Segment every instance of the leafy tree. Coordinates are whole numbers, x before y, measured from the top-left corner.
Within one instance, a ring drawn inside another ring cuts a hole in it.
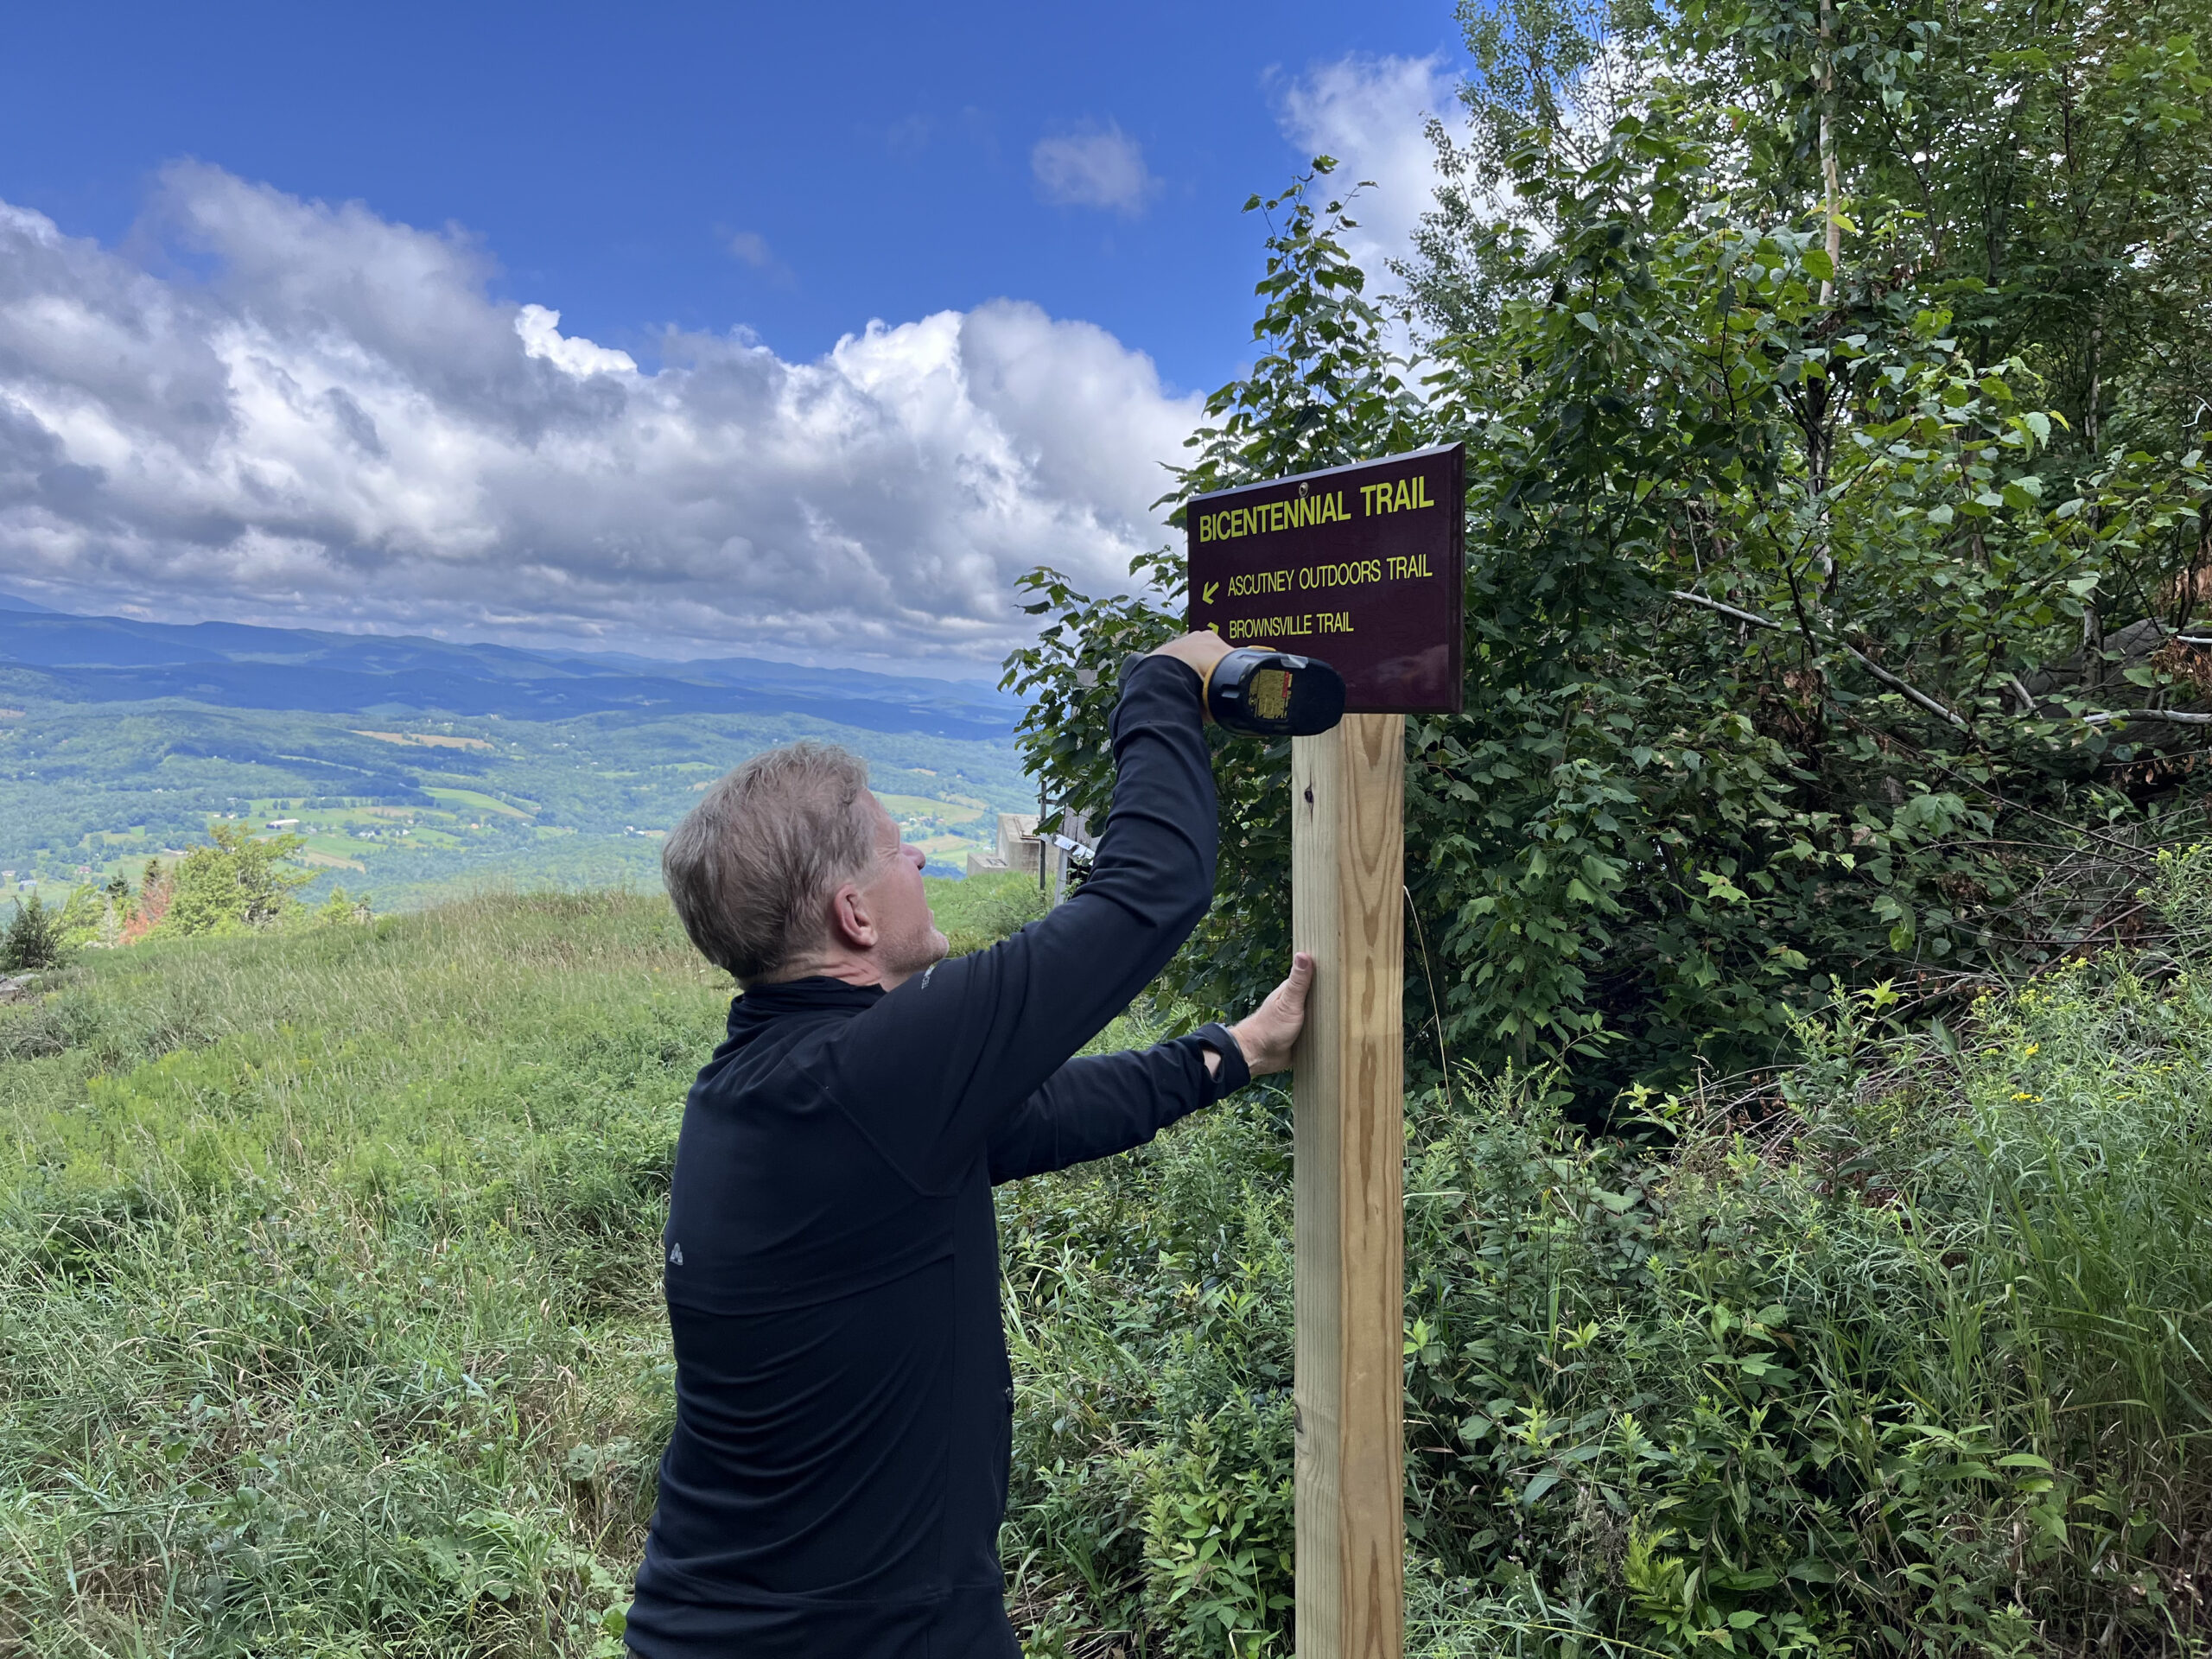
[[[315,912],[315,920],[318,925],[331,925],[365,922],[370,919],[372,912],[368,894],[349,895],[342,887],[334,887],[327,898]]]
[[[54,921],[56,935],[64,949],[71,949],[98,942],[113,943],[113,938],[102,939],[103,931],[106,930],[108,906],[102,890],[87,882],[73,887]]]
[[[133,914],[133,893],[127,874],[120,869],[100,891],[101,914],[93,929],[95,942],[111,947],[119,944]]]
[[[2088,446],[2179,359],[2113,342],[2075,396],[2066,378],[2089,302],[1945,266],[1960,235],[1929,236],[1931,201],[1964,225],[1982,128],[1925,113],[2013,101],[2039,60],[2069,66],[2077,149],[2151,170],[2128,188],[2162,205],[2212,178],[2212,151],[2177,169],[2129,134],[2197,143],[2204,84],[2186,40],[2110,41],[2104,14],[2011,11],[1989,10],[2063,40],[2041,59],[1950,46],[1941,16],[1783,7],[1697,10],[1585,52],[1529,5],[1514,14],[1535,66],[1517,130],[1491,115],[1415,259],[1425,361],[1393,360],[1377,308],[1341,248],[1351,198],[1321,198],[1330,162],[1274,202],[1254,370],[1213,397],[1178,495],[1456,438],[1468,444],[1468,713],[1408,723],[1408,1023],[1432,1028],[1414,1056],[1567,1065],[1593,1103],[1623,1084],[1777,1062],[1802,1011],[1839,988],[1895,979],[1916,1011],[2051,958],[2116,926],[2190,767],[2200,665],[2169,633],[2191,602],[2212,480],[2182,427],[2136,414],[2128,448]],[[1172,550],[1138,562],[1143,593],[1095,601],[1048,571],[1030,579],[1046,628],[1008,676],[1036,696],[1026,743],[1048,784],[1096,817],[1110,785],[1103,723],[1117,659],[1179,627],[1181,561]],[[1213,1001],[1253,995],[1287,944],[1286,749],[1239,746],[1222,766],[1225,839],[1217,918],[1179,965],[1184,989]],[[1643,52],[1637,106],[1591,132],[1586,103],[1554,94],[1607,53]],[[2131,270],[2107,289],[2176,321],[2129,337],[2192,339],[2202,290]],[[1950,181],[1915,206],[1883,182],[1901,165]],[[1510,212],[1472,214],[1484,181],[1510,196]],[[2000,213],[2018,185],[1986,181],[1982,209]]]
[[[210,826],[208,843],[188,850],[174,867],[173,893],[157,927],[164,934],[230,933],[270,925],[297,906],[292,893],[312,879],[310,872],[279,868],[305,843],[302,836],[288,833],[257,839],[245,825],[219,821]]]

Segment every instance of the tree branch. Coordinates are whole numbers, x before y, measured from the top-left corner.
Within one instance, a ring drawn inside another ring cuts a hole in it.
[[[1919,707],[1963,732],[1970,729],[1968,722],[1941,702],[1922,692],[1879,665],[1856,647],[1840,639],[1827,642],[1849,653],[1877,680],[1905,696]],[[1687,590],[1669,590],[1669,598],[1707,608],[1739,621],[1770,630],[1783,631],[1784,625]]]
[[[2146,709],[2128,709],[2115,711],[2101,711],[2080,716],[2086,723],[2095,724],[2142,721],[2190,726],[2212,725],[2212,713],[2196,713],[2180,711]]]
[[[1936,700],[1920,691],[1877,664],[1865,653],[1844,640],[1837,643],[1848,652],[1877,680],[1887,685],[1929,713],[1945,721],[1962,733],[1970,729],[1967,721]]]
[[[1695,593],[1684,590],[1671,590],[1669,595],[1672,599],[1708,609],[1737,620],[1765,629],[1780,630],[1783,625]]]
[[[1871,676],[1926,711],[1963,732],[1970,729],[1968,722],[1948,707],[1897,677],[1847,641],[1838,639],[1824,642],[1849,653]],[[2185,726],[2212,726],[2212,714],[2150,709],[2096,711],[2077,716],[2086,724],[2097,725],[2140,721]],[[1669,599],[1699,607],[1753,626],[1777,632],[1787,631],[1786,625],[1688,590],[1669,590]],[[2020,718],[2037,717],[2033,700],[2015,676],[2012,683],[2016,691],[2028,705]]]

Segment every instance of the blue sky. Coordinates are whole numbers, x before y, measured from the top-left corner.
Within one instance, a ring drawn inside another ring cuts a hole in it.
[[[861,629],[886,660],[993,658],[1007,642],[1008,575],[1033,553],[1101,577],[1154,535],[1145,509],[1192,404],[1245,359],[1259,250],[1244,197],[1276,188],[1318,143],[1392,177],[1371,261],[1409,224],[1425,190],[1419,115],[1448,101],[1458,29],[1446,4],[1363,3],[886,6],[17,6],[0,32],[12,72],[0,132],[0,359],[14,324],[31,367],[0,375],[0,582],[51,602],[683,649],[701,640],[803,658]],[[559,467],[632,477],[646,459],[663,481],[583,536],[572,526],[617,492],[585,493],[564,520],[531,513],[551,433],[574,442]],[[917,465],[988,474],[1002,498],[982,523],[921,480],[874,502],[868,468],[959,429]],[[741,479],[724,500],[696,474],[703,433]],[[825,468],[791,462],[810,436],[831,443],[875,435]],[[842,571],[833,591],[805,592],[804,569]],[[664,433],[679,418],[696,439],[671,461]],[[648,523],[669,498],[692,503],[682,523]],[[742,604],[712,598],[726,572],[746,591]],[[132,341],[120,367],[95,342]],[[226,415],[194,436],[212,397]]]
[[[1448,8],[1432,0],[1281,3],[865,5],[458,5],[19,6],[7,27],[10,93],[0,105],[0,196],[107,240],[128,230],[157,164],[189,156],[301,196],[361,200],[380,214],[421,226],[457,222],[484,241],[517,296],[558,305],[569,328],[640,353],[662,323],[712,331],[742,323],[785,355],[813,356],[871,317],[900,320],[1006,296],[1095,322],[1152,355],[1176,384],[1211,386],[1236,368],[1249,321],[1255,237],[1236,210],[1251,191],[1272,191],[1300,157],[1278,118],[1285,86],[1316,64],[1345,57],[1449,55],[1458,33]],[[1128,209],[1051,200],[1032,163],[1038,143],[1119,134],[1135,143],[1153,183]]]

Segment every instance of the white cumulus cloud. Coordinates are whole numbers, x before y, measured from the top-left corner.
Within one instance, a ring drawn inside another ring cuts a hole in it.
[[[1333,179],[1344,188],[1363,179],[1374,184],[1357,196],[1351,214],[1360,226],[1348,239],[1347,251],[1368,276],[1370,294],[1386,290],[1391,281],[1385,262],[1409,252],[1409,239],[1423,212],[1432,207],[1439,176],[1425,124],[1432,114],[1450,120],[1459,110],[1454,82],[1441,54],[1419,58],[1352,54],[1315,67],[1282,87],[1277,111],[1286,137],[1308,156],[1327,153],[1342,163]]]
[[[818,360],[789,362],[743,334],[666,334],[652,373],[629,354],[561,331],[556,309],[496,298],[489,258],[466,237],[387,222],[362,206],[310,203],[201,165],[167,171],[135,245],[187,253],[161,268],[66,234],[41,214],[0,204],[0,585],[51,604],[156,616],[308,622],[664,650],[982,668],[1025,635],[1013,582],[1040,562],[1109,589],[1165,534],[1150,508],[1198,408],[1164,390],[1151,362],[1094,326],[1005,301],[849,334]]]
[[[1160,183],[1146,165],[1141,145],[1112,122],[1104,126],[1040,138],[1031,152],[1032,170],[1044,199],[1052,203],[1113,209],[1132,216],[1141,212]]]
[[[635,374],[637,368],[635,360],[626,353],[601,346],[585,339],[564,337],[557,330],[561,313],[533,303],[522,306],[513,325],[528,356],[546,359],[578,378],[601,373]]]

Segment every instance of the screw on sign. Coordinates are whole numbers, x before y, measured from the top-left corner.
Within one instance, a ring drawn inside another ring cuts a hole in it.
[[[1197,498],[1188,505],[1190,626],[1217,631],[1235,650],[1214,666],[1207,705],[1230,730],[1290,736],[1294,948],[1313,953],[1318,969],[1295,1065],[1296,1624],[1300,1659],[1398,1659],[1402,1652],[1402,934],[1404,715],[1462,708],[1463,449],[1454,445]]]

